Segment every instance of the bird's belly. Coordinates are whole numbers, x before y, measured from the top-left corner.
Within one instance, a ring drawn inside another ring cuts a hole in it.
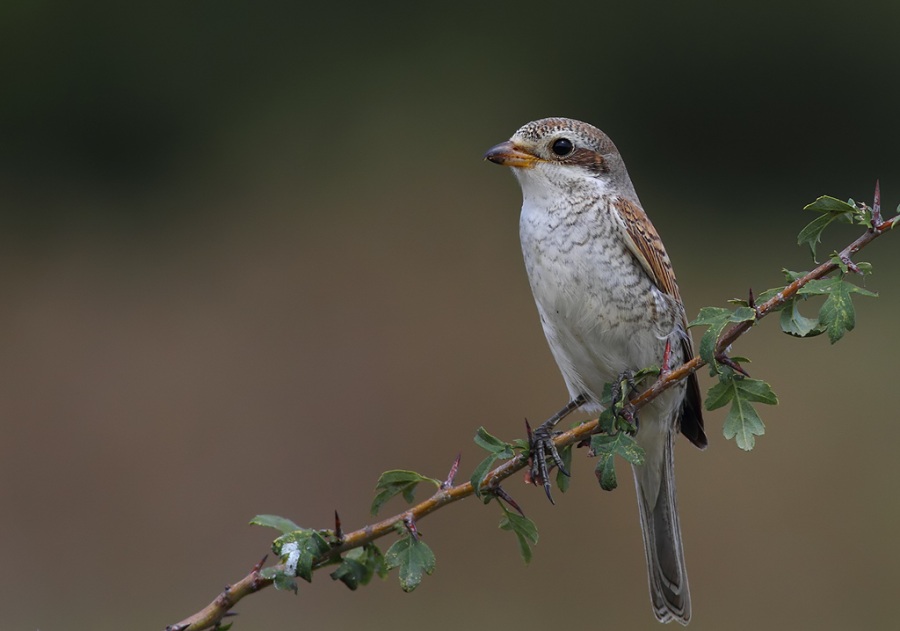
[[[523,229],[522,241],[529,278],[546,337],[572,396],[584,393],[595,401],[599,400],[604,384],[615,381],[622,372],[660,364],[667,339],[675,330],[676,316],[669,299],[658,290],[621,241],[601,234],[585,240],[571,239],[556,247],[544,236],[536,249]],[[680,344],[673,344],[672,348],[680,354]]]

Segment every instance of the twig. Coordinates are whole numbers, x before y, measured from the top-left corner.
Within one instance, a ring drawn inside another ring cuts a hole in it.
[[[415,524],[423,518],[443,507],[473,495],[475,490],[470,481],[456,486],[444,485],[431,497],[392,517],[343,535],[338,544],[315,561],[314,567],[319,568],[333,561],[344,552],[364,545],[396,531],[396,524]],[[215,628],[241,599],[271,585],[274,580],[261,577],[259,563],[247,576],[228,588],[202,610],[178,623],[166,627],[166,631],[198,631]],[[821,278],[838,269],[838,265],[829,260],[788,285],[771,299],[760,305],[753,305],[757,316],[754,320],[737,323],[721,335],[716,347],[716,354],[722,354],[756,322],[780,307],[810,281]],[[629,402],[635,410],[643,407],[667,389],[702,367],[706,363],[698,356],[675,369],[662,373],[655,383]],[[884,222],[873,212],[873,226],[839,253],[839,260],[848,260],[877,237],[894,227],[900,216]],[[486,489],[498,489],[500,483],[528,465],[528,454],[521,454],[497,467],[487,474],[482,485]],[[555,436],[553,440],[557,447],[572,445],[589,438],[598,429],[598,420],[592,420]],[[447,480],[452,484],[452,473]]]

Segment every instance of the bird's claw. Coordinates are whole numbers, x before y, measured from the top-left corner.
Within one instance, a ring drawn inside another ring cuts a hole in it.
[[[541,483],[549,500],[552,504],[556,504],[552,497],[549,471],[553,464],[565,475],[570,476],[553,441],[552,427],[545,423],[534,430],[530,437],[531,459],[530,479],[535,484]],[[552,465],[548,466],[548,456],[552,461]]]

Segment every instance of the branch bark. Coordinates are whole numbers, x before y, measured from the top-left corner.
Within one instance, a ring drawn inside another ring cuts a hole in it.
[[[398,514],[344,535],[340,543],[316,560],[314,567],[318,569],[337,559],[344,552],[367,544],[395,531],[397,525],[409,520],[416,522],[443,507],[473,495],[475,490],[470,482],[440,489],[429,498]],[[203,609],[179,622],[166,627],[166,631],[199,631],[218,627],[234,605],[245,597],[270,586],[274,581],[260,576],[261,562],[255,566],[251,572],[236,583],[229,586]],[[735,324],[721,335],[716,346],[716,354],[723,353],[758,321],[778,309],[810,281],[823,278],[838,269],[838,265],[829,260],[786,286],[783,291],[756,308],[756,319]],[[630,402],[636,409],[642,407],[707,363],[698,356],[676,368],[661,374],[658,380]],[[879,236],[894,227],[900,218],[900,214],[888,221],[881,221],[880,215],[873,213],[873,226],[839,253],[839,259],[845,262]],[[493,469],[485,478],[483,489],[497,488],[503,480],[524,469],[528,464],[528,454],[522,454]],[[597,430],[598,421],[593,419],[554,437],[557,447],[572,445],[590,437]]]

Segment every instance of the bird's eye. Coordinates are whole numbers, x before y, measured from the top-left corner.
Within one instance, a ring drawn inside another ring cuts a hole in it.
[[[565,157],[571,154],[574,150],[574,145],[571,140],[564,138],[558,138],[552,145],[551,149],[556,156],[561,157]]]

